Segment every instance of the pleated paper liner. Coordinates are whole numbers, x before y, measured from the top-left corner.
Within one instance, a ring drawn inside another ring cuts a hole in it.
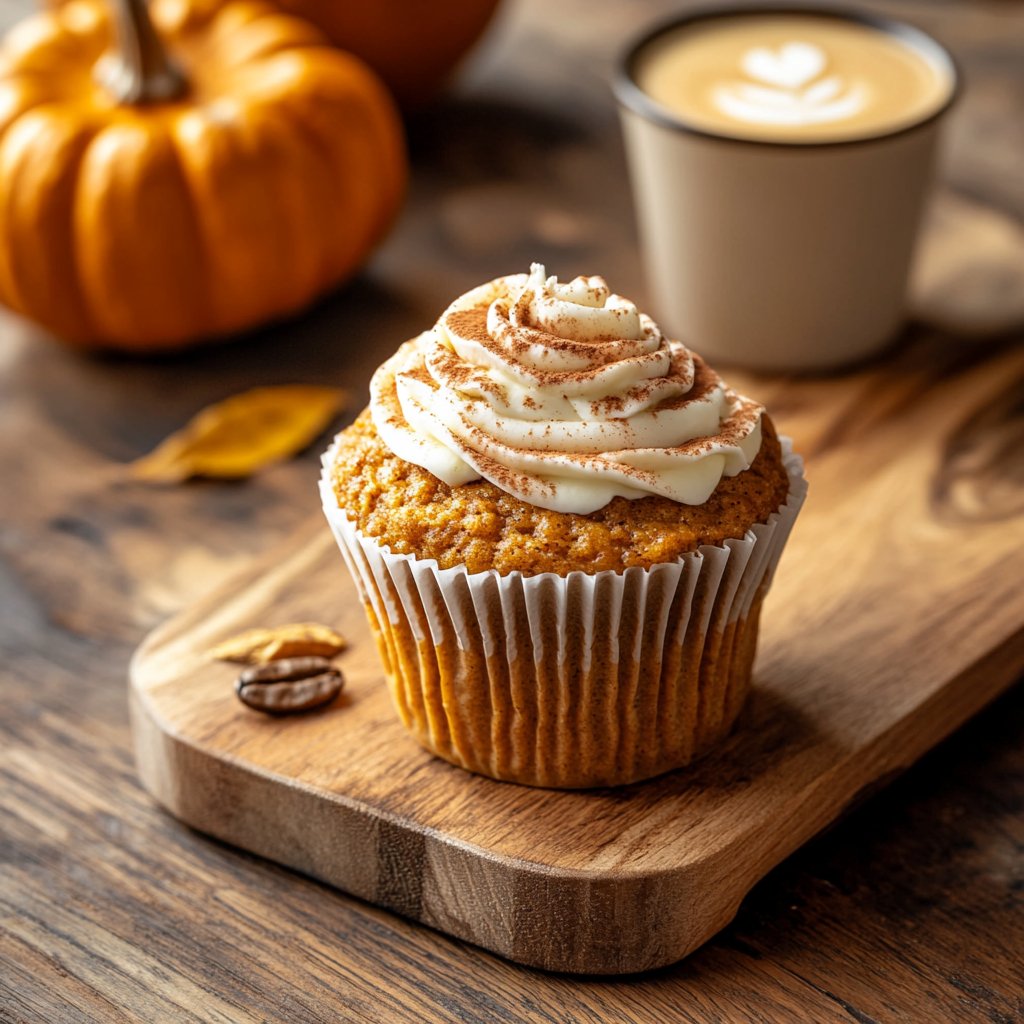
[[[707,751],[732,728],[749,690],[761,605],[806,492],[802,461],[783,437],[783,459],[791,483],[786,503],[764,523],[753,526],[742,539],[704,546],[671,563],[616,572],[523,575],[439,568],[435,560],[394,553],[359,531],[338,506],[329,478],[336,446],[325,452],[320,485],[325,514],[362,598],[379,647],[394,704],[404,724],[424,747],[456,765],[494,778],[543,787],[576,788],[630,783],[684,766]]]

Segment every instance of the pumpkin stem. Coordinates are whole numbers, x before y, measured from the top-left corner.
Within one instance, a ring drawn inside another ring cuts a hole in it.
[[[146,0],[111,0],[115,21],[115,50],[103,64],[101,74],[103,84],[120,104],[142,104],[174,100],[186,91],[186,78],[169,56],[150,18]]]

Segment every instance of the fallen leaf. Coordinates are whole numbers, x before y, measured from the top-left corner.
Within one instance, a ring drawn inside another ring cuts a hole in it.
[[[286,385],[256,388],[228,398],[203,409],[184,427],[170,436],[153,451],[129,465],[132,475],[139,479],[158,482],[180,482],[196,476],[224,479],[237,479],[247,477],[269,465],[295,455],[315,439],[345,404],[347,394],[341,389],[317,386]]]
[[[263,664],[283,658],[314,656],[332,658],[347,646],[347,640],[331,628],[317,623],[294,623],[277,627],[251,629],[235,636],[217,645],[209,653],[214,659],[247,664]]]

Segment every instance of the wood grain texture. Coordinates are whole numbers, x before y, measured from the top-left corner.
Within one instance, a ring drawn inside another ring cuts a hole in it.
[[[270,557],[159,629],[141,648],[132,665],[133,721],[141,779],[166,807],[190,825],[517,961],[551,970],[593,974],[638,972],[675,962],[726,925],[753,883],[863,793],[901,770],[1017,678],[1024,668],[1024,632],[1020,588],[1024,573],[1024,480],[1012,488],[999,471],[1024,427],[1010,396],[1024,395],[1024,352],[1010,349],[954,376],[928,374],[908,352],[831,382],[829,401],[820,399],[821,383],[788,383],[776,401],[815,410],[800,429],[808,449],[842,430],[842,439],[809,459],[810,493],[766,606],[756,692],[738,731],[722,749],[691,770],[611,791],[561,793],[501,784],[460,772],[416,747],[393,714],[362,606],[324,524],[316,520],[293,549]],[[230,686],[238,669],[210,660],[210,648],[244,629],[311,619],[325,621],[353,640],[341,663],[349,680],[344,699],[322,714],[270,720],[239,705]],[[1002,506],[993,498],[991,474],[998,479]],[[979,411],[988,419],[970,435]]]
[[[731,925],[679,965],[625,980],[566,978],[515,965],[185,828],[158,808],[136,779],[128,727],[125,676],[129,656],[145,632],[295,534],[316,513],[316,451],[242,485],[209,484],[155,489],[125,482],[118,467],[147,451],[205,403],[258,384],[333,381],[358,392],[379,360],[436,314],[450,294],[540,257],[559,273],[601,272],[644,302],[618,130],[604,76],[625,35],[676,6],[668,0],[565,0],[557,20],[540,0],[510,2],[453,96],[410,126],[416,180],[394,234],[360,279],[301,319],[204,352],[156,361],[84,360],[58,349],[16,319],[0,314],[0,1018],[20,1022],[170,1021],[381,1022],[726,1022],[1016,1022],[1024,1019],[1020,974],[1024,772],[1024,692],[1018,687],[830,832],[787,860],[752,891]],[[992,211],[1012,235],[1024,219],[1022,110],[1024,25],[1020,3],[878,1],[866,6],[915,21],[950,44],[967,75],[969,88],[951,124],[944,179],[963,201]],[[945,515],[967,532],[993,508],[1006,516],[1021,472],[1008,425],[994,448],[984,427],[1019,400],[1008,385],[1000,404],[971,415],[936,484]],[[892,355],[922,382],[969,373],[1023,339],[1019,329],[1003,328],[1001,341],[971,340],[930,315]],[[784,400],[785,381],[754,382],[779,407],[782,424],[816,457],[884,414],[888,397],[865,395],[865,421],[854,406],[819,434],[814,404],[832,402],[834,382],[824,378],[798,402]],[[955,283],[965,289],[981,253],[962,251]],[[3,0],[4,23],[29,9],[29,0]],[[961,633],[955,628],[937,641],[955,653]],[[980,459],[983,487],[971,475]]]

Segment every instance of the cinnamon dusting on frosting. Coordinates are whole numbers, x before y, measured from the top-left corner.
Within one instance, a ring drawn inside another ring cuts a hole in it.
[[[579,278],[562,286],[536,265],[529,275],[498,279],[463,296],[444,312],[433,330],[408,343],[375,374],[371,387],[371,408],[380,436],[396,455],[425,468],[452,486],[482,478],[528,502],[558,511],[587,513],[601,507],[614,497],[636,498],[655,493],[690,505],[703,503],[721,479],[745,471],[759,451],[762,407],[730,390],[712,370],[678,341],[665,338],[655,323],[608,289],[601,277]]]

